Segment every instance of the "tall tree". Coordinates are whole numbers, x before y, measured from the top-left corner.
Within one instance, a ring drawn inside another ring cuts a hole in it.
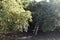
[[[57,13],[56,13],[56,9],[54,4],[51,4],[52,3],[44,2],[43,0],[42,2],[34,3],[34,5],[33,6],[31,6],[33,3],[31,3],[29,7],[28,10],[30,10],[32,12],[33,22],[32,22],[34,26],[31,27],[35,27],[35,32],[36,32],[36,29],[37,31],[40,29],[40,30],[44,31],[45,33],[46,31],[53,31],[56,27],[57,24],[59,23],[57,22],[58,21],[57,18],[59,17],[56,15]],[[38,30],[37,29],[38,29]]]
[[[27,32],[29,24],[28,25],[28,21],[29,21],[33,20],[30,18],[32,18],[31,13],[30,11],[25,11],[23,7],[22,0],[4,0],[0,0],[0,6],[1,4],[0,9],[0,33],[2,30],[2,32],[6,30],[7,31],[11,29],[16,31],[17,30],[22,31],[26,31]],[[24,1],[26,0],[23,0]]]

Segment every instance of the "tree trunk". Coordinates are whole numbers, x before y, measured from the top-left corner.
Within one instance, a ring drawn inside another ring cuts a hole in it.
[[[38,22],[37,24],[36,22],[33,34],[36,36],[39,28]]]

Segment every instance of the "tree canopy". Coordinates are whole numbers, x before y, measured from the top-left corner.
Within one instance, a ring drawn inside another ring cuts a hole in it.
[[[58,22],[57,18],[59,17],[55,14],[57,14],[56,11],[56,6],[55,8],[56,5],[46,2],[42,1],[40,2],[37,3],[37,2],[30,3],[29,7],[27,9],[31,11],[32,13],[33,20],[32,18],[33,22],[32,21],[33,24],[31,25],[34,25],[33,28],[36,24],[37,22],[37,26],[35,27],[38,27],[38,24],[41,31],[42,29],[44,32],[49,31],[53,31],[56,27],[58,23],[57,20]]]
[[[29,27],[28,21],[29,21],[33,20],[30,18],[32,18],[31,13],[30,11],[23,10],[25,9],[23,8],[25,5],[23,7],[23,3],[25,3],[21,1],[23,0],[5,0],[0,0],[0,31],[2,31],[2,32],[6,30],[6,31],[11,29],[17,31],[15,30],[23,31],[27,31],[28,29],[28,25]],[[22,1],[26,1],[24,0]]]

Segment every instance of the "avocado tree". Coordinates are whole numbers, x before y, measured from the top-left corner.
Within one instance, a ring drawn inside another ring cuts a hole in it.
[[[35,32],[37,34],[37,32],[38,30],[41,30],[45,32],[47,31],[53,31],[56,27],[58,25],[58,19],[57,18],[59,17],[56,15],[57,14],[55,5],[47,2],[44,2],[44,1],[40,2],[37,3],[35,2],[35,3],[30,3],[29,7],[27,9],[30,10],[32,12],[32,16],[33,18],[32,19],[33,19],[33,22],[32,22],[33,24],[32,25],[35,25],[31,27],[34,27]],[[32,4],[34,4],[33,6]],[[32,5],[32,6],[31,6]]]

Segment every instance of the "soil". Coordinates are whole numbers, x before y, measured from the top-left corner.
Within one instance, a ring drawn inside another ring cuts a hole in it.
[[[18,39],[21,40],[60,40],[60,31],[55,31],[51,32],[37,32],[39,33],[35,36],[28,36],[26,37],[25,35],[25,39]],[[19,38],[20,38],[20,37],[19,36]],[[29,39],[29,37],[30,37],[30,38]]]
[[[0,35],[0,40],[60,40],[60,31],[55,31],[51,32],[37,32],[39,33],[35,36],[28,33],[25,34],[25,32],[23,36],[23,33],[18,34],[20,33],[16,34],[18,35],[6,35],[2,37]]]

